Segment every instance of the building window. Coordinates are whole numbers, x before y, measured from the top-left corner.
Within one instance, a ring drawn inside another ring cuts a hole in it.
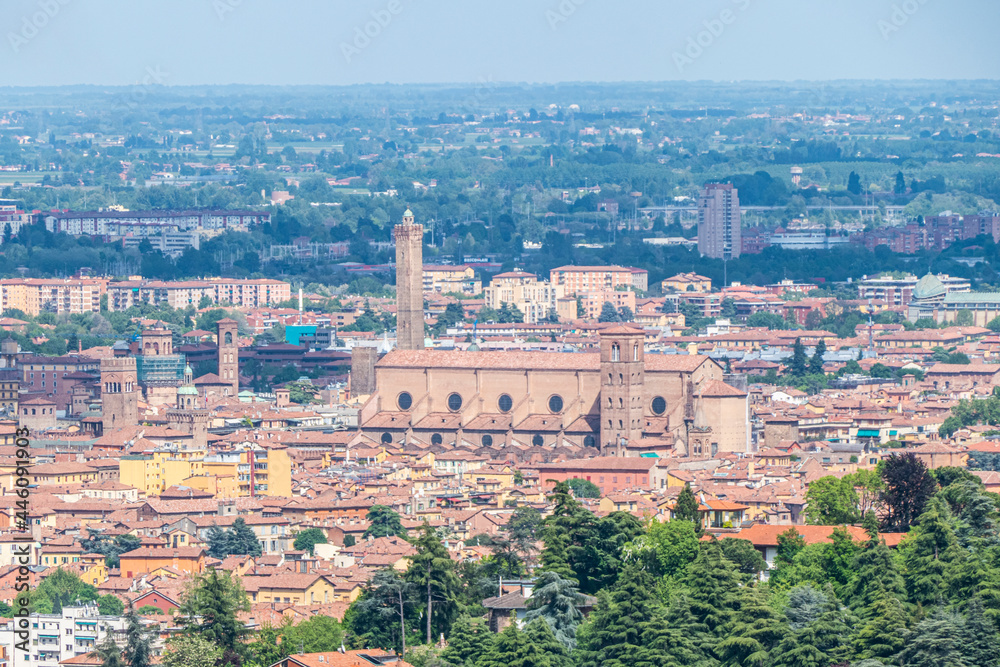
[[[667,405],[665,399],[661,396],[657,396],[652,400],[651,407],[651,411],[656,415],[661,415],[665,412]]]
[[[498,400],[498,408],[500,412],[505,413],[509,412],[512,408],[513,402],[511,396],[507,394],[501,394]]]
[[[391,443],[393,439],[392,434],[388,432],[384,432],[381,436],[380,440],[381,440],[382,444],[387,444]]]
[[[442,435],[438,433],[434,433],[431,437],[431,443],[434,445],[441,445],[443,441]]]
[[[611,361],[616,362],[620,361],[620,347],[617,343],[613,343],[611,350]]]
[[[447,404],[450,411],[456,412],[461,409],[463,401],[462,397],[457,393],[451,393],[447,399]]]
[[[412,405],[412,396],[407,392],[401,392],[397,398],[397,403],[398,407],[402,410],[409,410]]]
[[[481,439],[481,444],[485,447],[491,447],[493,444],[493,437],[489,434],[484,434]]]
[[[542,446],[544,443],[544,437],[540,434],[535,434],[532,439],[532,444],[535,446]]]
[[[549,398],[548,405],[549,410],[553,413],[560,413],[563,408],[563,400],[561,396],[557,395],[553,395]]]
[[[586,435],[583,442],[585,447],[596,447],[596,438],[592,435]]]

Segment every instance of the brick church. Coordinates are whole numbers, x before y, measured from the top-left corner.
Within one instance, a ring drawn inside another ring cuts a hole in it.
[[[723,382],[723,368],[706,356],[645,354],[643,330],[620,324],[600,331],[600,352],[580,353],[433,350],[423,349],[423,311],[410,306],[423,301],[420,289],[422,226],[414,224],[409,210],[396,228],[397,261],[398,289],[408,293],[399,296],[408,307],[398,309],[399,329],[407,334],[398,340],[397,348],[376,361],[375,355],[357,355],[351,379],[363,380],[371,395],[358,416],[363,434],[383,444],[416,441],[438,445],[463,444],[479,447],[500,447],[513,444],[544,447],[571,445],[597,448],[604,454],[622,456],[670,452],[702,459],[722,453],[748,451],[748,405],[745,393]]]

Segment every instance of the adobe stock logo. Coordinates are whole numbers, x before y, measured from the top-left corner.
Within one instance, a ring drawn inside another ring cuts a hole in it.
[[[58,15],[63,7],[69,4],[72,0],[37,0],[38,11],[22,17],[20,30],[16,32],[12,31],[8,32],[8,39],[13,51],[17,53],[33,39],[37,36],[42,29],[48,25],[50,21]]]
[[[881,19],[876,23],[882,35],[884,40],[888,41],[891,35],[897,32],[909,22],[910,18],[914,16],[929,0],[907,0],[892,6],[892,12],[888,20]]]
[[[692,65],[710,48],[720,39],[725,32],[727,27],[735,23],[740,12],[746,11],[752,5],[752,0],[732,0],[732,4],[736,7],[736,11],[728,8],[721,11],[717,17],[703,22],[704,29],[692,36],[688,37],[687,44],[682,51],[675,51],[672,56],[676,67],[679,73],[683,73],[688,66]]]
[[[355,27],[353,39],[350,43],[346,42],[340,42],[340,49],[347,63],[351,63],[354,58],[358,56],[392,23],[393,19],[402,12],[403,6],[400,0],[390,0],[384,9],[371,11],[372,20],[368,21],[362,26]]]

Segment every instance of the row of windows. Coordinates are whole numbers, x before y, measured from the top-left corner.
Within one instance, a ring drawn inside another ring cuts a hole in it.
[[[548,403],[548,407],[551,412],[557,414],[563,411],[564,403],[562,396],[555,394],[549,397]],[[507,413],[513,408],[513,401],[510,395],[506,394],[502,394],[498,397],[497,406],[501,413]],[[401,392],[397,397],[397,406],[404,411],[409,410],[412,406],[413,402],[412,395],[408,392]],[[463,403],[463,399],[461,395],[457,393],[452,393],[447,398],[447,407],[453,412],[459,411],[462,407]]]
[[[481,444],[485,447],[491,447],[494,442],[493,436],[489,434],[485,434],[481,436]],[[592,435],[585,435],[583,443],[585,447],[597,447],[596,438]],[[393,435],[388,432],[384,432],[380,437],[381,444],[389,444],[393,442]],[[544,437],[540,434],[535,434],[532,438],[532,445],[537,446],[544,446]],[[443,442],[443,436],[437,432],[431,435],[431,443],[435,445],[441,445]]]

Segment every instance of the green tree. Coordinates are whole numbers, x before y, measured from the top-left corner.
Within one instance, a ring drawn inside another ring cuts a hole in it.
[[[57,568],[54,572],[45,577],[35,590],[30,592],[29,598],[32,602],[29,608],[33,611],[38,611],[42,613],[61,613],[62,608],[79,602],[83,603],[97,600],[99,596],[95,587],[82,581],[78,575],[67,570]]]
[[[161,664],[165,667],[215,667],[222,656],[223,651],[212,643],[199,637],[180,635],[168,640],[166,650],[163,654]]]
[[[808,373],[813,374],[823,374],[823,357],[827,351],[825,340],[821,338],[815,348],[812,356],[810,357],[808,367]]]
[[[754,577],[767,570],[768,566],[764,558],[749,540],[727,537],[722,539],[719,543],[724,557],[735,565],[740,573]]]
[[[294,625],[283,626],[282,631],[281,644],[291,653],[297,652],[312,653],[332,652],[338,650],[344,639],[343,628],[338,620],[332,617],[324,615],[314,615],[306,620]]]
[[[97,647],[97,653],[101,660],[101,667],[127,667],[122,657],[122,653],[121,649],[116,643],[112,632],[107,632],[105,638]]]
[[[524,562],[530,563],[536,550],[539,529],[542,524],[542,516],[538,510],[528,505],[524,505],[515,509],[503,529],[516,552]]]
[[[604,323],[617,322],[622,322],[620,314],[611,301],[605,301],[597,321]]]
[[[426,640],[429,645],[437,633],[447,633],[459,610],[459,599],[461,595],[461,583],[455,571],[455,564],[440,539],[426,521],[421,528],[421,533],[414,542],[417,552],[411,559],[411,563],[406,573],[406,579],[422,592],[426,605],[424,610],[426,621]]]
[[[391,568],[386,568],[376,572],[359,597],[349,608],[344,616],[344,625],[354,637],[359,638],[361,646],[392,646],[398,649],[401,656],[405,656],[408,639],[419,640],[419,591],[397,571]]]
[[[952,519],[947,503],[943,499],[935,498],[928,503],[927,508],[920,516],[918,524],[901,546],[902,557],[905,565],[904,578],[910,601],[922,604],[926,606],[935,604],[945,594],[950,566],[959,558],[958,544],[951,525]]]
[[[895,178],[894,190],[894,194],[901,195],[906,194],[907,189],[906,186],[904,175],[902,171],[898,171]]]
[[[369,524],[363,535],[363,539],[393,536],[405,537],[408,535],[402,525],[400,515],[388,506],[382,505],[373,505],[369,510],[366,517]]]
[[[315,544],[325,544],[328,542],[326,534],[322,529],[316,528],[309,528],[298,533],[295,538],[293,546],[296,550],[302,550],[307,551],[310,555],[314,554]]]
[[[848,192],[854,195],[860,195],[862,191],[862,188],[859,175],[855,172],[851,171],[848,178],[847,188]]]
[[[599,487],[591,481],[578,478],[570,478],[568,483],[575,496],[579,498],[601,498],[601,493]]]
[[[97,601],[99,613],[104,615],[121,616],[125,609],[124,603],[117,597],[111,594],[107,594],[99,597]]]
[[[223,661],[239,664],[247,649],[242,641],[248,631],[238,617],[239,612],[249,611],[249,601],[238,579],[229,573],[211,568],[193,578],[182,596],[179,612],[179,622],[187,635],[199,637],[211,643],[223,651]]]
[[[739,665],[768,665],[772,660],[771,653],[789,633],[788,625],[767,603],[766,598],[758,588],[746,586],[740,589],[738,609],[732,621],[723,631],[724,637],[717,646],[716,652],[724,664]]]
[[[950,667],[978,667],[979,663],[972,663],[967,659],[964,632],[964,619],[958,614],[938,609],[929,617],[919,622],[907,636],[905,644],[897,657],[899,664],[908,667],[937,667],[946,665]]]
[[[633,665],[644,648],[643,634],[649,622],[661,616],[662,610],[654,594],[655,587],[651,575],[635,567],[628,567],[622,574],[616,586],[612,592],[601,591],[598,596],[598,604],[578,632],[578,667],[597,667]]]
[[[853,573],[854,562],[860,549],[850,533],[842,527],[838,527],[833,530],[830,543],[822,545],[822,567],[827,580],[839,591],[848,583]]]
[[[743,582],[743,575],[737,572],[732,563],[725,558],[717,541],[701,542],[699,556],[689,567],[683,582],[691,619],[689,623],[697,632],[695,640],[700,650],[709,653],[722,629],[731,621],[738,602],[735,593]]]
[[[827,525],[854,524],[858,519],[858,496],[851,481],[830,476],[826,476],[812,482],[808,486],[806,497],[806,514],[807,522],[811,524]]]
[[[472,618],[467,615],[461,615],[453,624],[448,639],[448,647],[441,653],[441,658],[450,664],[459,667],[473,667],[478,664],[483,656],[489,652],[495,636],[490,632],[482,618]]]
[[[794,377],[800,378],[806,375],[808,368],[808,358],[805,351],[805,348],[801,341],[801,338],[796,338],[793,348],[793,352],[791,360],[788,366],[789,373]]]
[[[687,568],[699,555],[699,539],[694,525],[691,521],[677,520],[662,522],[653,519],[650,523],[646,536],[638,538],[635,551],[641,557],[649,571],[658,576],[666,576],[683,575]]]
[[[857,629],[851,640],[855,659],[876,659],[888,663],[905,645],[907,619],[901,601],[889,593],[879,584],[876,588],[875,596],[871,604],[863,610],[862,617],[864,621]]]
[[[258,558],[262,553],[262,548],[253,530],[248,526],[243,518],[237,518],[229,529],[225,530],[215,525],[210,527],[206,538],[208,545],[208,552],[211,557],[221,559],[231,555],[247,555]]]
[[[152,645],[153,637],[148,628],[143,624],[141,616],[136,612],[134,605],[130,602],[125,616],[126,644],[123,657],[129,667],[150,667],[153,659]]]
[[[542,619],[548,625],[556,639],[570,651],[576,647],[576,628],[583,619],[583,615],[579,608],[584,599],[575,586],[573,580],[561,578],[557,572],[545,572],[536,580],[532,595],[528,601],[528,609],[524,620],[529,623],[537,618]]]
[[[692,490],[689,483],[685,483],[684,487],[679,494],[674,507],[674,520],[688,521],[693,523],[697,532],[702,533],[701,515],[699,511],[699,503]]]

